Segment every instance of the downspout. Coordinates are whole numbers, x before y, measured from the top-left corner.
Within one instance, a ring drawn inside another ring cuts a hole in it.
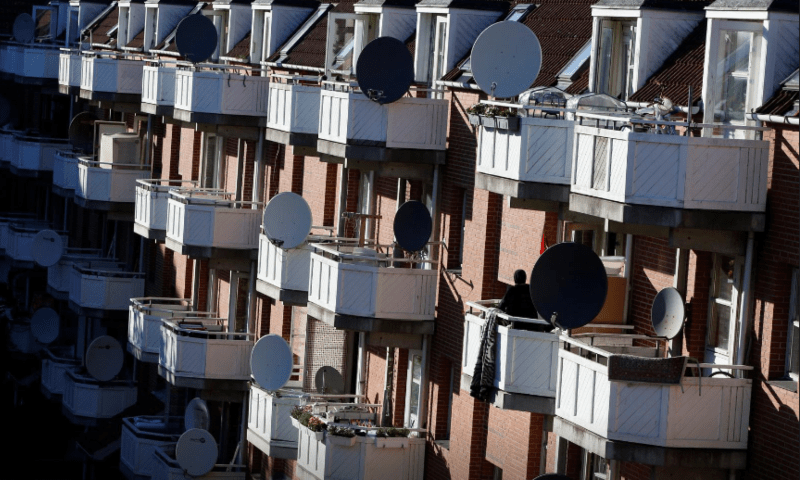
[[[264,154],[263,152],[265,135],[265,130],[262,126],[259,130],[258,140],[256,146],[254,168],[254,177],[252,197],[253,202],[262,202],[261,194],[264,186],[264,173],[265,167],[263,158]],[[253,209],[257,209],[258,205],[253,205]]]
[[[342,165],[340,172],[339,184],[339,188],[337,220],[337,237],[345,237],[345,223],[342,216],[346,209],[346,204],[348,185],[349,169]]]
[[[240,137],[237,141],[237,163],[236,180],[235,201],[240,202],[243,198],[243,182],[244,164],[243,145],[243,141]]]
[[[145,156],[144,160],[145,165],[150,164],[151,155],[152,133],[152,114],[148,114],[147,119],[146,137],[145,148]],[[152,164],[151,166],[151,176],[152,174]]]
[[[754,234],[751,230],[748,235],[746,251],[744,277],[742,283],[743,287],[739,312],[738,327],[739,332],[736,356],[736,365],[744,365],[745,359],[745,354],[746,336],[748,325],[749,306],[752,286],[751,284],[754,241]]]
[[[678,248],[676,252],[676,263],[673,286],[681,295],[685,302],[687,292],[688,260],[689,250],[685,248]],[[669,356],[673,357],[682,355],[683,337],[683,327],[677,335],[669,341]]]
[[[623,308],[623,324],[628,324],[627,320],[628,316],[631,284],[632,257],[633,235],[631,234],[626,234],[625,262],[624,277],[626,279],[625,296]]]
[[[440,183],[440,165],[434,165],[433,188],[431,196],[431,214],[433,222],[431,236],[429,240],[431,242],[436,242],[438,237],[440,224],[438,211],[440,191],[441,188]],[[439,260],[439,252],[440,250],[438,245],[431,245],[431,258],[434,262]],[[431,270],[435,268],[433,263],[428,263],[426,268]]]

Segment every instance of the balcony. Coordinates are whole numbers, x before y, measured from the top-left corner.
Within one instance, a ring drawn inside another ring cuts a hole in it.
[[[424,476],[425,438],[379,438],[369,434],[350,438],[330,435],[326,432],[313,432],[307,428],[300,426],[298,432],[297,466],[302,478],[321,480],[345,478],[363,480],[381,480],[387,478],[387,472],[391,472],[391,478],[399,478],[411,480],[421,480]]]
[[[14,80],[14,76],[23,70],[24,51],[25,45],[10,43],[6,43],[3,50],[2,65],[2,70],[6,75],[9,80]]]
[[[164,242],[166,237],[168,201],[172,190],[196,187],[197,182],[193,181],[158,179],[147,179],[145,180],[137,180],[136,191],[134,232],[147,239]]]
[[[656,127],[647,128],[644,122],[635,118],[603,115],[578,112],[577,116],[583,125],[576,125],[570,209],[618,222],[660,226],[731,230],[763,230],[766,204],[769,143],[765,141],[711,138],[652,133]],[[676,122],[658,122],[662,128],[686,126]],[[621,128],[601,128],[585,124],[601,122]]]
[[[257,259],[258,237],[262,203],[233,201],[233,194],[216,190],[192,189],[192,190],[172,190],[168,199],[166,241],[167,247],[180,254],[203,258],[209,258],[216,255],[240,258],[248,261]]]
[[[41,224],[42,222],[36,219],[35,215],[15,212],[5,212],[0,215],[0,254],[8,255],[8,251],[10,235],[10,228],[12,224]]]
[[[83,55],[81,69],[80,97],[89,100],[107,101],[125,103],[141,103],[143,62],[136,56],[119,53],[101,54],[97,52]]]
[[[154,449],[155,459],[152,471],[152,480],[169,480],[185,478],[185,474],[184,469],[180,466],[175,458],[175,449],[173,445]],[[245,480],[247,477],[246,471],[247,467],[243,465],[228,463],[223,464],[215,464],[211,471],[202,476],[192,477],[201,480],[214,480],[218,479],[231,480]]]
[[[13,130],[0,130],[0,166],[8,167],[13,159],[17,158],[18,154],[18,145],[15,139],[16,135],[23,135],[24,132]]]
[[[128,351],[138,360],[150,363],[157,363],[162,340],[161,324],[165,320],[179,319],[183,320],[189,317],[193,319],[203,319],[214,318],[213,314],[206,312],[197,312],[192,310],[189,299],[185,299],[150,297],[130,298],[128,325]]]
[[[59,93],[71,95],[79,94],[81,85],[81,71],[82,57],[79,51],[67,50],[63,50],[59,57],[59,69],[58,71]]]
[[[161,326],[162,336],[159,353],[159,373],[175,386],[201,389],[216,385],[226,390],[244,391],[248,389],[246,382],[250,379],[250,355],[254,342],[253,334],[227,332],[224,318],[205,318],[174,322],[163,319]]]
[[[269,78],[261,76],[243,75],[237,72],[249,72],[247,67],[209,66],[204,70],[182,69],[175,72],[175,82],[174,117],[179,120],[189,122],[258,127],[266,124]]]
[[[57,151],[63,149],[69,145],[67,139],[58,139],[33,136],[16,135],[14,139],[15,146],[12,147],[12,156],[10,159],[10,168],[13,173],[20,176],[33,177],[38,177],[48,172],[52,172],[54,160]]]
[[[270,76],[267,127],[266,136],[267,140],[287,145],[316,148],[319,124],[320,96],[321,89],[317,77],[308,77],[274,74]]]
[[[419,268],[425,264],[406,259],[393,260],[390,255],[379,253],[372,249],[336,244],[312,244],[311,264],[308,297],[308,314],[339,329],[412,334],[433,334],[437,281],[438,275],[436,270]],[[408,265],[414,268],[398,268],[390,266],[393,262],[398,265]]]
[[[334,82],[324,82],[321,94],[319,128],[317,148],[320,153],[342,158],[376,162],[420,163],[428,165],[443,164],[445,157],[448,101],[428,98],[404,97],[391,104],[381,105],[370,100],[358,90],[357,85]]]
[[[744,465],[746,455],[752,381],[744,378],[710,377],[701,378],[685,376],[688,370],[697,371],[691,363],[684,367],[681,359],[663,359],[659,347],[626,347],[624,339],[615,345],[591,346],[594,336],[572,338],[561,336],[564,346],[559,352],[559,373],[554,433],[582,445],[588,442],[595,444],[592,448],[610,460],[630,449],[660,453],[652,458],[664,458],[688,467],[688,462],[701,462],[703,467],[711,467],[716,463],[715,456],[720,455],[733,464]],[[753,368],[734,366],[738,370],[749,370]],[[699,364],[700,370],[714,365]],[[678,361],[677,366],[661,363]],[[702,452],[703,459],[696,459],[698,452]],[[643,336],[632,335],[639,341]]]
[[[79,186],[79,182],[77,162],[77,154],[69,150],[58,150],[54,156],[53,165],[53,192],[58,195],[63,197],[70,198],[74,196],[74,192]]]
[[[116,267],[118,264],[114,261],[103,259],[101,250],[95,249],[65,248],[64,253],[59,261],[47,269],[47,292],[56,299],[65,301],[69,300],[69,295],[72,272],[74,263],[95,268],[106,266]]]
[[[35,265],[31,250],[34,237],[42,230],[51,228],[48,224],[40,222],[34,223],[28,221],[23,223],[11,223],[8,229],[8,243],[6,249],[7,256],[20,268],[34,268]],[[67,232],[59,232],[64,246],[68,244]]]
[[[51,347],[44,350],[45,358],[42,359],[42,365],[41,388],[43,393],[48,399],[61,401],[61,396],[64,392],[66,382],[67,372],[76,370],[81,365],[81,361],[75,357],[75,347]]]
[[[32,333],[30,319],[24,318],[16,318],[8,323],[9,339],[8,351],[28,357],[37,353],[44,347],[36,339]]]
[[[144,290],[144,272],[125,272],[123,264],[108,263],[99,265],[95,263],[84,265],[73,262],[70,280],[69,301],[70,307],[79,314],[84,315],[106,317],[110,316],[125,318],[128,312],[130,299],[143,296]]]
[[[169,423],[165,425],[163,416],[156,417],[152,416],[122,418],[122,431],[120,443],[120,466],[123,473],[128,479],[141,478],[150,478],[153,474],[156,462],[155,451],[163,447],[174,446],[183,432],[182,425],[183,421],[182,417],[169,417]]]
[[[19,83],[24,83],[41,84],[47,81],[56,80],[59,78],[59,61],[60,47],[55,45],[36,44],[36,45],[24,45],[21,50],[21,56],[17,60],[17,67],[14,72]]]
[[[177,69],[173,63],[169,64],[159,62],[155,65],[149,64],[143,67],[141,109],[143,112],[162,116],[172,116],[175,103],[175,80]]]
[[[150,165],[143,165],[105,162],[92,160],[88,157],[78,157],[78,185],[75,191],[75,202],[85,208],[113,211],[127,217],[134,209],[134,204],[136,200],[136,186],[138,180],[147,178],[150,174]]]
[[[96,420],[112,418],[135,404],[137,399],[137,386],[129,380],[114,380],[106,382],[101,382],[76,369],[75,371],[67,371],[62,398],[62,404],[65,414],[73,423],[82,424],[92,424]]]
[[[253,382],[250,386],[248,428],[247,437],[248,441],[265,454],[274,458],[297,459],[298,429],[293,423],[290,413],[294,407],[300,405],[302,396],[302,391],[281,390],[279,395],[262,389]]]

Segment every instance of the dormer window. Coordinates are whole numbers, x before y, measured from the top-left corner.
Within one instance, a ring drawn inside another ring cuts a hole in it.
[[[374,13],[357,13],[356,18],[356,39],[354,46],[353,64],[355,65],[360,53],[366,45],[380,36],[380,14]]]
[[[130,12],[130,7],[124,7],[120,6],[119,9],[117,37],[118,42],[116,43],[120,46],[125,46],[128,42],[128,24]]]
[[[217,48],[210,59],[217,62],[222,52],[228,52],[228,33],[229,29],[228,22],[228,10],[204,10],[202,13],[211,19],[216,29],[218,38]]]
[[[636,21],[602,20],[601,24],[600,33],[595,84],[595,92],[609,95],[620,99],[625,100],[632,94],[635,88],[636,60]]]
[[[272,16],[271,12],[263,10],[254,10],[253,15],[253,23],[251,41],[250,54],[251,62],[256,63],[261,62],[265,62],[271,53],[270,42],[270,28]]]
[[[759,70],[758,64],[761,40],[760,32],[762,28],[761,24],[746,22],[724,22],[719,31],[719,45],[716,64],[716,80],[713,86],[713,106],[714,122],[738,125],[744,125],[746,121],[746,113],[756,107],[755,92],[758,87],[756,74]]]
[[[146,10],[144,51],[148,51],[156,46],[158,42],[158,8],[156,7],[147,6]]]
[[[331,14],[329,19],[327,41],[328,45],[326,57],[327,69],[339,73],[349,73],[353,71],[352,62],[352,57],[355,40],[355,32],[356,14]]]

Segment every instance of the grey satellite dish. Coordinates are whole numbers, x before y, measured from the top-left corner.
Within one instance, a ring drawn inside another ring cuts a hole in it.
[[[414,79],[414,73],[413,60],[407,47],[398,39],[391,37],[380,37],[367,44],[359,55],[356,66],[356,73],[359,86],[363,94],[371,100],[381,104],[393,103],[406,94]]]
[[[69,143],[76,149],[89,153],[93,150],[94,140],[94,124],[98,119],[94,113],[88,112],[83,112],[76,114],[71,121],[68,132]]]
[[[683,325],[685,317],[685,304],[682,295],[675,288],[669,287],[661,290],[656,296],[653,302],[651,312],[651,318],[654,330],[658,336],[665,337],[669,339],[674,338],[680,331]]]
[[[398,244],[405,250],[411,252],[416,252],[422,250],[430,238],[432,231],[432,220],[428,208],[420,202],[416,201],[407,201],[401,205],[395,214],[393,226],[394,234]]]
[[[191,400],[187,405],[184,416],[184,425],[186,430],[197,429],[207,430],[210,425],[210,414],[206,402],[198,397]]]
[[[301,196],[291,192],[284,192],[277,195],[270,200],[264,210],[263,217],[263,224],[266,235],[271,242],[286,250],[296,247],[304,242],[310,233],[312,225],[312,213],[308,204]]]
[[[270,334],[260,338],[251,350],[250,365],[253,378],[264,390],[275,391],[283,387],[290,379],[293,366],[293,357],[290,347],[282,337],[274,334]]]
[[[542,60],[541,46],[535,34],[524,24],[512,21],[503,21],[491,25],[480,34],[474,44],[471,55],[471,66],[473,77],[480,88],[485,92],[495,97],[502,98],[514,97],[529,88],[536,79],[540,71]]]
[[[108,381],[113,379],[119,372],[123,365],[124,356],[123,351],[118,341],[112,337],[107,335],[98,337],[92,341],[87,350],[85,356],[85,365],[88,372],[92,377],[100,381]]]
[[[13,26],[13,35],[16,41],[23,43],[29,43],[34,39],[35,31],[35,22],[32,16],[26,13],[22,13],[16,17]]]
[[[319,369],[315,375],[315,387],[318,393],[323,394],[340,394],[344,393],[344,382],[341,374],[335,368],[328,366],[324,366]]]
[[[31,318],[31,329],[34,336],[40,343],[45,344],[52,343],[58,337],[60,328],[60,317],[56,311],[48,307],[44,307],[37,310]]]
[[[176,445],[175,450],[176,460],[185,473],[193,477],[201,476],[211,471],[216,463],[218,455],[218,450],[216,442],[212,435],[208,431],[196,428],[189,430],[182,434]]]
[[[608,283],[604,265],[598,256],[588,247],[575,243],[561,243],[548,248],[539,258],[533,268],[530,278],[530,290],[532,300],[539,314],[562,329],[572,329],[581,327],[592,321],[602,309],[606,299]]]
[[[216,28],[211,20],[207,17],[201,14],[194,14],[186,17],[179,22],[175,36],[175,40],[176,46],[181,55],[193,63],[199,63],[205,61],[213,54],[217,47],[218,39]]]
[[[63,239],[59,234],[51,230],[42,230],[35,235],[32,241],[31,248],[31,254],[35,262],[41,266],[45,267],[49,267],[56,264],[62,257],[64,250]]]

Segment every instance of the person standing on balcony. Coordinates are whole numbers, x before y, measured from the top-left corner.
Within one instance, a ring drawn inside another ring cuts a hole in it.
[[[530,287],[526,282],[527,278],[526,271],[519,269],[514,272],[514,279],[515,285],[509,288],[502,299],[498,308],[510,316],[528,318],[538,318],[538,313],[532,301],[530,293]]]

